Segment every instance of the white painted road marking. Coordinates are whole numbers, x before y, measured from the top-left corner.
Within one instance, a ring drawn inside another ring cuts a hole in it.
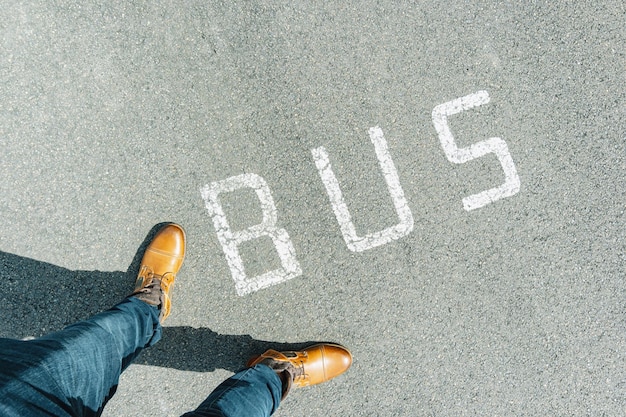
[[[207,209],[212,217],[219,241],[223,248],[236,288],[238,295],[242,296],[302,275],[302,271],[297,260],[294,247],[285,229],[276,227],[277,219],[276,207],[269,187],[263,178],[256,174],[251,173],[237,176],[209,184],[202,189],[202,194]],[[224,213],[219,197],[221,193],[232,192],[242,188],[253,188],[260,201],[263,215],[262,223],[241,231],[232,231]],[[282,267],[254,277],[248,277],[238,248],[241,243],[259,238],[265,236],[271,237],[279,256]]]
[[[408,235],[413,230],[414,220],[405,198],[403,190],[400,184],[397,172],[388,150],[387,144],[382,131],[379,127],[374,127],[369,130],[370,139],[374,145],[376,154],[397,214],[400,220],[398,224],[377,232],[370,233],[363,236],[357,235],[350,213],[343,198],[339,183],[332,169],[326,149],[322,147],[315,148],[311,151],[320,176],[324,184],[344,239],[349,249],[355,252],[359,252],[380,246]]]
[[[212,219],[235,283],[237,293],[242,296],[302,275],[302,271],[296,257],[295,249],[285,229],[278,228],[276,207],[269,187],[261,176],[251,173],[233,177],[206,185],[202,190],[203,199]],[[413,232],[414,220],[399,180],[398,174],[390,154],[381,128],[377,126],[369,129],[369,135],[400,222],[386,229],[361,236],[357,235],[350,212],[343,198],[340,186],[331,166],[328,153],[323,146],[311,150],[314,161],[328,195],[346,245],[351,251],[362,252],[404,237]],[[463,208],[468,211],[476,209],[503,198],[516,194],[520,188],[520,181],[506,142],[497,136],[464,148],[458,148],[448,124],[447,117],[487,103],[490,99],[487,91],[480,91],[437,106],[432,110],[432,119],[446,157],[453,163],[460,164],[493,153],[498,157],[505,174],[505,182],[500,186],[463,198]],[[253,188],[261,203],[263,218],[261,223],[242,231],[231,231],[218,195],[244,188]],[[247,277],[238,245],[264,236],[271,237],[279,256],[282,267],[254,277]]]
[[[505,182],[500,186],[463,198],[463,208],[468,211],[479,208],[503,198],[512,196],[520,191],[520,181],[512,158],[505,141],[497,137],[493,137],[465,148],[458,148],[452,133],[448,125],[447,117],[490,102],[489,94],[485,91],[477,92],[437,106],[433,109],[432,116],[433,123],[438,135],[445,154],[449,161],[459,164],[493,153],[498,157],[505,174]]]

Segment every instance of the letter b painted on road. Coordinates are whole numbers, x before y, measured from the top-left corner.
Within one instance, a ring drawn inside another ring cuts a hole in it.
[[[202,190],[202,195],[207,209],[212,218],[218,239],[222,246],[234,281],[238,295],[242,296],[302,275],[302,271],[296,257],[294,247],[286,230],[276,226],[277,220],[277,210],[268,185],[263,178],[258,175],[251,173],[233,177],[206,185]],[[228,222],[219,198],[220,194],[231,192],[244,188],[253,188],[261,204],[263,219],[261,223],[240,231],[233,231]],[[281,267],[253,277],[248,277],[239,250],[239,245],[245,242],[260,238],[265,236],[270,237],[275,246],[281,262]]]

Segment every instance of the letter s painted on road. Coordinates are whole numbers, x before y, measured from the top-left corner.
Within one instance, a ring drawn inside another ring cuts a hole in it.
[[[439,137],[441,145],[448,160],[458,165],[494,152],[500,162],[505,174],[505,182],[501,185],[467,197],[463,198],[463,208],[468,211],[479,208],[503,198],[512,196],[520,190],[520,181],[512,158],[505,141],[497,137],[493,137],[464,148],[457,147],[454,137],[448,125],[447,117],[490,102],[489,94],[484,90],[439,105],[434,108],[432,114],[432,120]]]

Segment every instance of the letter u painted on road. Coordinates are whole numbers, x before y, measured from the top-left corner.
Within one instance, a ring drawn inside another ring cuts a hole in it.
[[[234,281],[238,295],[242,296],[302,275],[302,271],[297,260],[294,247],[286,230],[276,226],[277,220],[277,210],[268,185],[263,178],[258,175],[251,173],[237,176],[209,184],[202,189],[202,194],[206,207],[212,218],[218,239],[222,246]],[[230,226],[226,217],[219,198],[220,194],[231,192],[244,188],[253,188],[261,204],[263,219],[261,223],[240,231],[233,231]],[[239,245],[264,236],[270,237],[276,247],[281,263],[281,267],[254,277],[247,276],[242,258],[239,252]]]
[[[354,252],[361,252],[390,242],[401,238],[411,233],[414,225],[414,220],[404,195],[395,166],[388,151],[387,143],[383,135],[382,129],[378,127],[369,128],[369,135],[377,157],[397,214],[399,218],[399,223],[380,231],[367,234],[363,236],[358,236],[349,211],[343,197],[339,183],[332,169],[327,151],[324,147],[315,148],[311,151],[320,176],[324,184],[347,247]]]

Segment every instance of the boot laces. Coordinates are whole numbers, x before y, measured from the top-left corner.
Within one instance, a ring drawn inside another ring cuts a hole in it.
[[[157,289],[163,292],[166,292],[173,281],[175,277],[171,272],[167,272],[161,275],[159,274],[155,274],[153,270],[149,266],[144,266],[139,276],[142,277],[142,292],[147,289]]]
[[[155,274],[151,268],[147,266],[143,266],[138,277],[138,282],[134,294],[139,298],[148,303],[162,308],[166,303],[167,296],[170,286],[174,281],[175,277],[173,273],[167,272],[164,274]]]
[[[291,369],[289,369],[291,374],[294,381],[307,378],[307,375],[304,368],[304,361],[301,359],[294,361],[290,361],[292,365]],[[295,352],[285,352],[285,355],[287,358],[292,357],[296,357],[299,355]],[[304,358],[308,356],[306,352],[303,352]]]

